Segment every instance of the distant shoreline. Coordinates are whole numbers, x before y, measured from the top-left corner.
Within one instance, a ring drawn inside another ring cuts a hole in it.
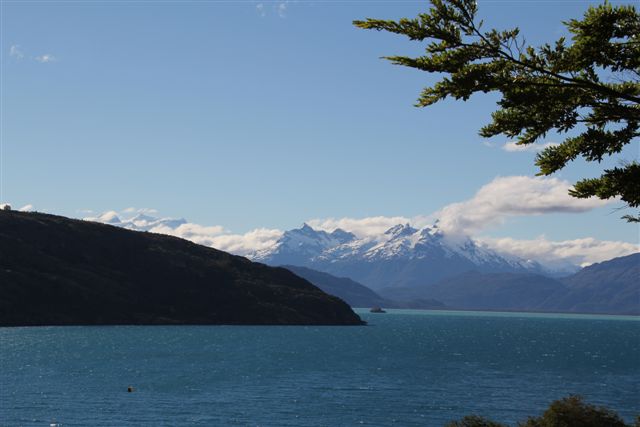
[[[580,312],[565,312],[545,311],[523,310],[502,310],[489,309],[485,310],[473,309],[452,309],[454,308],[439,309],[435,308],[431,309],[394,308],[393,308],[384,308],[389,313],[406,312],[410,311],[415,312],[464,313],[473,313],[514,314],[554,315],[571,316],[601,316],[599,317],[633,318],[633,320],[640,320],[640,314],[619,314]],[[367,307],[351,307],[359,313],[363,313],[368,312],[369,308]]]

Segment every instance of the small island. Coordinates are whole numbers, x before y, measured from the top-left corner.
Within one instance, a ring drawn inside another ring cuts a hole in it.
[[[370,310],[371,313],[385,313],[387,312],[380,307],[378,306],[374,306],[376,307],[372,307]]]
[[[0,214],[0,326],[152,324],[231,324],[254,325],[362,325],[362,321],[343,300],[328,294],[284,268],[271,267],[175,237],[128,230],[108,225],[45,214],[2,210]]]

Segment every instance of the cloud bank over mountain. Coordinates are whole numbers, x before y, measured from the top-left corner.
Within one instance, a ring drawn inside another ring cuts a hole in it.
[[[517,176],[497,177],[489,183],[481,187],[473,197],[466,201],[447,205],[434,215],[439,221],[440,228],[449,233],[472,235],[486,228],[501,224],[507,217],[540,215],[552,213],[579,213],[588,211],[605,205],[610,202],[595,198],[579,199],[569,196],[568,192],[571,186],[568,182],[556,178]]]
[[[97,216],[83,218],[84,220],[100,222],[118,226],[133,230],[144,231],[175,236],[192,241],[199,244],[212,247],[236,254],[245,256],[273,245],[284,232],[276,229],[259,228],[243,234],[233,234],[220,225],[209,226],[188,222],[184,219],[154,217],[148,213],[157,211],[147,208],[127,208],[120,212],[109,211]]]
[[[570,265],[582,266],[637,252],[640,248],[636,245],[626,242],[598,240],[590,237],[575,240],[553,241],[543,237],[530,240],[522,240],[510,238],[492,238],[485,237],[472,240],[499,253],[536,261],[551,268],[565,268]],[[258,228],[241,234],[233,233],[219,225],[209,226],[185,222],[177,224],[174,218],[156,218],[152,226],[140,226],[140,221],[133,218],[114,221],[112,214],[84,219],[125,227],[130,229],[171,235],[242,256],[248,256],[272,247],[284,233],[282,229]],[[385,222],[396,225],[393,221],[398,218],[375,217],[358,219],[346,218],[338,219],[312,220],[307,223],[317,230],[329,230],[342,229],[364,239],[374,241],[382,241],[384,232],[376,233]],[[363,225],[371,223],[377,224],[372,228],[367,228]],[[335,224],[342,224],[338,227],[331,227]]]
[[[315,229],[331,232],[337,229],[342,229],[352,233],[361,238],[379,239],[389,229],[397,224],[416,223],[415,219],[401,216],[388,217],[382,216],[375,217],[359,218],[343,218],[337,219],[333,218],[321,219],[313,219],[306,222],[310,226]]]
[[[483,238],[479,240],[494,250],[527,259],[534,259],[542,264],[552,268],[570,264],[582,267],[614,258],[639,252],[639,245],[625,242],[598,240],[590,237],[579,239],[559,241],[552,241],[542,236],[536,239],[526,240],[520,240],[509,238]]]
[[[609,202],[598,199],[575,199],[567,194],[571,184],[558,178],[515,176],[496,178],[479,189],[473,197],[465,201],[451,204],[430,215],[412,217],[398,216],[377,216],[362,218],[315,218],[306,222],[312,228],[330,233],[337,229],[352,233],[362,242],[384,242],[389,238],[385,233],[394,226],[407,224],[422,229],[436,224],[446,238],[463,242],[469,238],[477,244],[502,254],[538,262],[547,267],[561,269],[570,266],[583,266],[636,252],[640,249],[636,244],[614,241],[602,241],[589,237],[573,240],[553,241],[543,237],[527,240],[508,238],[475,237],[479,232],[498,226],[510,217],[540,215],[551,213],[582,213],[605,205]],[[164,218],[157,217],[157,210],[146,208],[127,208],[120,212],[111,211],[86,219],[121,226],[127,228],[171,235],[187,239],[197,243],[245,256],[251,256],[274,247],[285,232],[279,229],[259,228],[240,234],[234,233],[220,225],[206,225],[191,223],[184,219]]]
[[[393,217],[343,218],[314,219],[307,222],[311,227],[327,231],[339,228],[352,232],[359,237],[373,237],[379,235],[392,226],[403,223],[409,223],[420,228],[431,224],[437,220],[439,228],[450,235],[473,235],[488,228],[500,225],[509,217],[542,215],[553,213],[581,213],[606,205],[611,202],[595,198],[579,199],[569,196],[570,183],[556,178],[516,176],[498,177],[480,188],[470,200],[450,204],[430,215],[411,217],[397,216]]]

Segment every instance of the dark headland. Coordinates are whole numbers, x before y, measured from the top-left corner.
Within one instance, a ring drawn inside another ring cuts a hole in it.
[[[358,325],[363,323],[345,302],[324,292],[284,268],[275,268],[171,236],[126,230],[112,226],[45,214],[0,211],[0,326],[43,325],[190,324],[317,325]]]

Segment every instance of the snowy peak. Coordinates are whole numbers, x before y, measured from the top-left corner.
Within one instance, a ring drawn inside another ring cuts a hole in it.
[[[447,236],[436,224],[418,229],[408,224],[398,224],[376,237],[359,238],[352,233],[339,229],[330,233],[320,230],[316,230],[307,224],[298,229],[286,231],[274,246],[261,251],[250,258],[274,265],[293,265],[304,266],[351,278],[378,287],[391,286],[395,283],[424,283],[436,277],[458,274],[462,271],[474,270],[492,272],[504,271],[515,272],[541,272],[542,268],[537,263],[533,263],[511,256],[503,256],[467,237],[461,236]]]
[[[423,238],[439,238],[443,236],[443,232],[441,231],[437,225],[437,220],[436,223],[431,226],[427,226],[421,229],[420,233]]]
[[[412,227],[408,224],[399,224],[392,227],[387,230],[384,234],[393,237],[391,238],[396,238],[400,237],[409,236],[416,233],[418,230]]]
[[[305,222],[301,228],[290,230],[285,232],[279,242],[280,243],[286,243],[298,246],[305,245],[327,248],[350,242],[357,238],[354,234],[341,229],[337,229],[330,233],[322,230],[316,230],[307,224]]]
[[[343,244],[346,243],[350,242],[356,239],[356,236],[352,233],[343,230],[339,228],[335,230],[330,234],[332,238],[333,238]]]
[[[370,262],[378,260],[426,258],[449,257],[460,257],[478,266],[489,264],[495,267],[531,269],[531,263],[512,257],[504,257],[466,237],[449,238],[438,228],[436,224],[419,229],[414,228],[409,224],[398,224],[388,229],[379,239],[359,239],[352,233],[337,229],[331,233],[321,230],[315,230],[306,223],[300,228],[286,231],[273,247],[262,251],[256,256],[262,261],[274,263],[285,263],[280,258],[293,256],[305,265],[312,264],[317,261],[335,262],[338,258],[343,261],[350,259],[364,259]]]
[[[136,223],[144,223],[142,224],[150,223],[158,221],[158,218],[153,217],[140,213],[135,216],[129,220],[131,222],[135,224]]]
[[[279,242],[284,243],[288,243],[295,246],[311,245],[314,246],[323,246],[330,243],[331,238],[329,234],[323,231],[317,231],[305,223],[301,228],[290,230],[285,232]]]
[[[184,219],[164,218],[155,218],[144,215],[137,215],[137,216],[121,222],[120,226],[130,229],[140,231],[151,231],[154,229],[166,227],[172,229],[174,229],[188,222]]]
[[[122,222],[121,221],[121,220],[115,211],[108,211],[96,218],[91,218],[91,220],[93,220],[97,222],[100,222],[113,225],[117,225]]]
[[[305,223],[301,228],[290,230],[285,232],[272,248],[260,251],[251,256],[252,259],[278,265],[288,264],[299,265],[306,265],[307,260],[315,259],[325,252],[332,248],[348,242],[356,238],[354,235],[339,229],[331,233],[321,230],[316,230]]]
[[[391,287],[424,286],[442,279],[472,270],[484,273],[502,272],[527,273],[549,273],[537,263],[498,253],[479,242],[465,236],[449,235],[440,229],[436,220],[435,224],[417,229],[408,223],[397,224],[383,232],[361,236],[339,228],[332,231],[318,230],[306,223],[299,228],[286,231],[274,242],[270,240],[258,250],[247,255],[250,259],[272,265],[290,265],[307,267],[342,277],[348,277],[376,289]],[[140,212],[134,216],[120,216],[112,210],[94,218],[84,218],[134,230],[179,235],[190,239],[190,225],[185,219],[157,218]],[[211,245],[210,239],[196,242]]]
[[[150,231],[157,228],[167,227],[171,229],[174,229],[188,222],[182,218],[178,219],[170,218],[157,218],[142,214],[138,214],[135,216],[130,218],[124,219],[118,216],[116,212],[111,211],[94,218],[85,218],[85,220],[100,222],[136,231]]]
[[[299,229],[295,230],[297,229],[292,230],[292,232],[298,232],[304,234],[311,235],[315,235],[319,233],[306,223],[303,223],[303,226]]]

